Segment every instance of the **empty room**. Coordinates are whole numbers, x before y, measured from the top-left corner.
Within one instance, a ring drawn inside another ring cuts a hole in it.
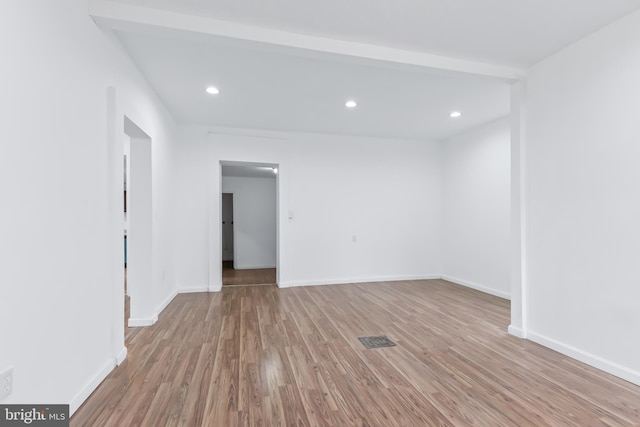
[[[640,126],[640,5],[637,0],[581,1],[324,1],[223,2],[216,0],[11,0],[0,3],[3,97],[0,233],[0,425],[149,426],[423,426],[623,426],[640,424],[640,197]]]

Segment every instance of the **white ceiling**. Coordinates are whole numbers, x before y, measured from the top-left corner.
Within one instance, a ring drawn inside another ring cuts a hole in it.
[[[459,73],[447,73],[414,67],[410,69],[387,67],[380,63],[362,64],[344,60],[298,56],[294,52],[282,53],[202,41],[187,40],[156,35],[116,32],[121,41],[177,121],[190,124],[205,124],[225,127],[422,139],[439,139],[506,115],[509,110],[509,85],[502,80]],[[213,97],[204,91],[209,84],[219,88],[220,94]],[[454,121],[448,117],[451,110],[461,110],[464,116]],[[360,104],[350,111],[344,105],[346,100],[352,98]]]
[[[426,52],[521,67],[529,66],[577,40],[640,7],[639,0],[347,0],[333,0],[311,1],[289,0],[112,0],[118,3],[158,8],[176,12],[304,34]]]
[[[526,67],[640,6],[640,0],[367,0],[325,0],[321,2],[294,0],[235,0],[90,0],[90,14],[105,28],[114,32],[178,123],[279,131],[312,132],[417,139],[444,139],[509,113],[509,86]],[[220,94],[212,97],[203,91],[209,84],[219,87]],[[353,97],[359,104],[355,110],[346,110],[343,102]],[[448,117],[452,110],[460,110],[464,115],[455,121]]]

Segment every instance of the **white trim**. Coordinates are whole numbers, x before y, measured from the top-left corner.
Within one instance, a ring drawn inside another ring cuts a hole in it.
[[[128,349],[124,346],[113,360],[106,363],[86,386],[74,397],[70,403],[70,417],[74,413],[113,370],[115,367],[120,365],[126,358],[128,354]],[[129,327],[151,326],[157,322],[159,316],[179,293],[202,292],[208,292],[207,286],[199,288],[191,288],[173,292],[162,302],[153,318],[130,318],[128,322]]]
[[[128,323],[128,327],[135,327],[150,326],[154,325],[157,321],[158,320],[158,316],[156,313],[153,317],[149,318],[129,318]]]
[[[283,177],[287,175],[287,169],[278,159],[249,159],[237,158],[224,160],[218,157],[215,141],[211,140],[209,152],[210,160],[214,166],[209,168],[208,195],[209,228],[208,232],[209,240],[208,244],[209,250],[209,292],[218,292],[222,290],[222,220],[222,163],[253,163],[274,165],[280,169],[276,177],[276,270],[276,281],[279,280],[282,258],[281,235],[282,231],[281,222],[286,221],[282,216],[282,205],[284,204],[282,187],[284,186]],[[274,268],[274,266],[245,266],[241,269],[256,268]],[[234,244],[234,252],[237,256],[238,246]],[[215,200],[219,200],[218,209],[215,209]],[[237,207],[234,203],[234,212]],[[237,263],[234,268],[238,268]]]
[[[291,281],[278,283],[278,287],[283,288],[307,286],[333,285],[363,283],[384,282],[406,281],[411,280],[427,280],[440,279],[441,275],[433,274],[435,275],[413,276],[399,276],[391,277],[387,276],[383,277],[367,277],[344,279],[323,280]]]
[[[70,416],[74,414],[75,412],[102,382],[115,367],[115,360],[113,359],[106,362],[93,377],[72,399],[69,404],[69,408]]]
[[[527,276],[526,235],[527,224],[526,213],[526,198],[527,194],[526,173],[526,82],[522,80],[511,85],[511,142],[510,146],[511,154],[510,164],[511,168],[511,240],[510,244],[511,286],[511,324],[521,330],[525,338],[527,334],[528,304]]]
[[[118,366],[123,363],[126,358],[128,354],[128,349],[125,347],[123,347],[116,357],[116,365]]]
[[[155,316],[153,316],[157,319],[162,312],[171,302],[176,296],[178,293],[177,289],[171,293],[159,306],[156,310]]]
[[[233,267],[236,270],[240,270],[259,269],[265,269],[276,268],[276,265],[249,265],[237,266],[237,265]]]
[[[468,281],[450,276],[446,275],[442,275],[441,278],[444,280],[460,285],[467,287],[489,294],[505,299],[510,300],[510,293],[497,290]]]
[[[88,5],[89,13],[101,27],[113,30],[118,30],[157,33],[181,31],[187,33],[192,38],[231,38],[237,43],[260,43],[263,49],[293,48],[304,49],[306,54],[335,54],[370,60],[384,61],[399,64],[424,67],[483,75],[516,81],[526,73],[523,69],[519,68],[463,59],[455,57],[434,54],[421,51],[392,48],[371,44],[314,36],[214,19],[207,17],[183,14],[170,11],[112,2],[105,0],[91,0]]]
[[[206,286],[199,286],[184,288],[179,289],[178,292],[179,294],[198,293],[204,293],[209,292],[209,287],[205,285]]]
[[[508,330],[509,334],[519,338],[524,339],[526,338],[524,331],[521,328],[514,325],[509,325]]]
[[[179,292],[177,291],[173,291],[158,307],[154,313],[153,317],[147,318],[129,318],[127,325],[129,327],[134,327],[151,326],[157,322],[160,315],[164,310],[172,301]]]
[[[237,198],[233,191],[231,193],[232,203],[232,236],[233,254],[232,265],[234,269],[238,268],[236,260],[239,258],[238,254],[237,235],[238,237],[237,223],[236,218],[238,218],[237,210],[238,208]],[[224,177],[221,176],[220,180],[221,204],[221,220],[223,213],[223,197],[224,199],[223,183]],[[222,246],[224,239],[224,232],[221,226],[221,232],[220,241]],[[220,272],[223,276],[224,271]],[[222,250],[222,254],[224,254],[224,250]],[[277,187],[277,181],[276,184]]]
[[[640,385],[640,372],[628,368],[611,361],[584,351],[529,330],[527,334],[527,338],[532,341],[596,368],[637,385]]]
[[[222,195],[222,170],[220,162],[217,158],[214,148],[214,144],[210,143],[208,147],[209,164],[207,180],[208,238],[208,284],[210,292],[214,292],[219,285],[221,290],[222,282],[222,242],[222,205],[221,201]],[[211,142],[207,132],[205,138],[208,143]],[[219,201],[216,211],[216,196]]]
[[[492,295],[505,299],[510,299],[510,294],[482,286],[471,282],[445,275],[437,274],[431,274],[433,275],[415,276],[373,277],[365,277],[346,279],[320,280],[292,281],[287,281],[278,283],[278,287],[283,288],[309,286],[316,286],[333,285],[357,283],[384,282],[406,281],[413,280],[431,280],[440,279],[448,281],[458,285],[467,287]]]

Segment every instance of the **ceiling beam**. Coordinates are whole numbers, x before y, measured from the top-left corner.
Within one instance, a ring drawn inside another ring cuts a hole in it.
[[[375,45],[307,35],[242,24],[205,17],[119,3],[115,3],[107,0],[89,0],[89,13],[102,28],[129,31],[146,31],[171,30],[206,36],[220,37],[324,53],[343,55],[358,58],[450,71],[467,73],[510,80],[518,80],[525,74],[523,69],[415,51],[384,47]]]

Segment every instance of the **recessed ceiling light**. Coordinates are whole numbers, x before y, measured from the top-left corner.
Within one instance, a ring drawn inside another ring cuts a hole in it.
[[[352,100],[348,100],[345,104],[346,107],[349,108],[355,108],[357,105],[356,101]]]
[[[458,111],[454,111],[450,113],[450,117],[453,118],[457,118],[461,117],[462,113]]]
[[[207,93],[215,95],[215,94],[219,94],[219,89],[213,86],[210,86],[206,88],[206,91]]]

